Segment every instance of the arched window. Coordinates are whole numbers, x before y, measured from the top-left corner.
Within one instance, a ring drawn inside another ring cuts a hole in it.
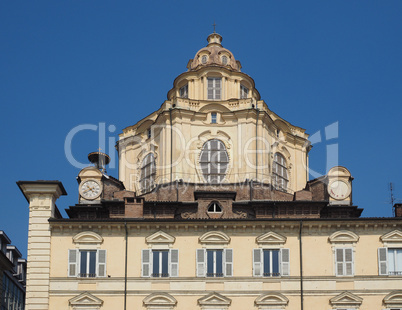
[[[216,202],[212,202],[209,206],[208,208],[208,212],[213,213],[221,213],[222,211],[222,209],[220,205]]]
[[[146,192],[151,190],[153,187],[155,181],[156,169],[155,159],[154,155],[150,152],[143,160],[141,168],[141,174],[140,185],[142,192]]]
[[[279,153],[275,153],[274,158],[273,167],[272,165],[273,177],[273,185],[276,189],[283,190],[287,190],[288,184],[288,174],[286,161],[284,157],[284,156]]]
[[[205,179],[208,183],[218,183],[222,182],[226,174],[228,166],[229,160],[225,145],[221,140],[213,139],[208,141],[204,144],[201,152],[200,161],[201,168],[203,175]]]

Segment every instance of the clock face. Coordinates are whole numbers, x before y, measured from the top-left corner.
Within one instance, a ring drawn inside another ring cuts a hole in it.
[[[80,193],[83,198],[90,200],[92,200],[98,197],[101,193],[101,187],[99,183],[93,180],[89,180],[82,183],[80,189]]]
[[[328,185],[328,191],[330,196],[334,199],[338,200],[342,200],[346,198],[350,195],[351,190],[350,185],[343,181],[339,180],[335,180]]]

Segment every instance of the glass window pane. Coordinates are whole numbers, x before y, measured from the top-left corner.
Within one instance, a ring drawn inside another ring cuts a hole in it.
[[[211,277],[214,276],[214,251],[210,250],[208,250],[207,253],[207,276]]]
[[[159,256],[160,252],[158,251],[153,251],[153,272],[152,276],[157,277],[158,277],[160,272],[159,269]]]
[[[90,258],[89,265],[89,276],[91,277],[95,277],[96,275],[96,251],[90,251],[89,260]]]
[[[81,251],[80,254],[81,258],[80,263],[80,272],[81,276],[86,276],[87,272],[87,251]]]
[[[216,250],[216,276],[218,277],[222,277],[223,275],[223,259],[222,261],[223,251],[221,250]]]
[[[279,267],[279,250],[273,250],[272,253],[272,276],[280,276]]]
[[[169,276],[168,271],[168,251],[162,251],[162,277],[167,277]]]

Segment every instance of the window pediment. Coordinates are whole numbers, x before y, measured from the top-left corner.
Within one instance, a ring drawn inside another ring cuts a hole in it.
[[[262,309],[268,306],[274,306],[278,307],[283,308],[288,304],[289,300],[283,295],[279,293],[272,292],[270,293],[264,294],[260,296],[255,300],[255,304],[260,308],[258,309]]]
[[[394,291],[387,295],[383,300],[384,305],[388,307],[402,307],[402,291]]]
[[[231,299],[228,298],[218,293],[214,292],[199,299],[198,300],[198,304],[204,308],[205,306],[224,307],[228,307],[231,303]]]
[[[74,309],[82,307],[86,307],[90,306],[98,308],[102,306],[103,302],[104,301],[100,299],[93,295],[88,292],[85,292],[69,300],[69,303],[73,308]]]
[[[286,243],[287,238],[283,236],[272,231],[271,231],[257,237],[256,240],[257,244],[263,245],[261,244],[267,244],[271,245],[273,244],[278,245],[282,245]]]
[[[359,241],[359,236],[353,232],[344,230],[342,231],[338,231],[333,233],[328,239],[330,243],[355,243]]]
[[[353,307],[357,307],[361,305],[363,299],[358,296],[353,294],[349,292],[344,292],[330,299],[330,304],[337,307],[339,306],[344,307],[349,306]]]
[[[103,243],[103,238],[98,234],[94,232],[90,231],[87,231],[79,233],[73,237],[73,241],[74,243],[83,244],[99,244]]]
[[[224,233],[219,231],[211,231],[202,235],[199,239],[200,243],[205,244],[228,244],[230,241],[230,237]]]
[[[154,293],[144,298],[143,302],[146,307],[149,308],[158,307],[158,309],[163,309],[166,307],[167,309],[171,309],[177,304],[177,300],[172,296],[170,294],[164,293]]]
[[[394,230],[380,237],[380,238],[383,243],[402,243],[402,231],[398,230]]]
[[[159,231],[151,235],[146,238],[146,242],[149,244],[171,244],[175,242],[175,237],[174,237],[167,233],[163,231]]]

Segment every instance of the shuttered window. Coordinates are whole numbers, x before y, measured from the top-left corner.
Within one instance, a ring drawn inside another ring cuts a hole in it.
[[[106,250],[86,250],[70,249],[68,255],[68,276],[71,277],[93,278],[94,277],[106,277]]]
[[[220,100],[221,98],[221,78],[208,78],[207,81],[207,85],[208,99],[211,100]]]
[[[354,275],[354,265],[353,252],[353,248],[336,248],[335,251],[335,261],[336,275],[339,276],[350,276]]]
[[[284,156],[279,153],[275,153],[274,158],[273,167],[272,165],[273,181],[273,186],[277,189],[286,191],[288,187],[288,177],[287,164],[285,159]]]
[[[163,250],[159,250],[144,249],[142,252],[142,269],[141,273],[142,277],[177,277],[179,274],[179,253],[177,249]]]
[[[200,165],[203,175],[205,179],[208,183],[221,183],[224,179],[228,168],[229,160],[228,154],[225,146],[223,142],[217,139],[213,139],[204,143],[201,153],[200,158]]]
[[[378,251],[379,274],[380,275],[402,275],[402,248],[383,248],[379,248]]]
[[[197,249],[196,255],[197,261],[196,263],[197,267],[197,277],[226,277],[233,276],[233,249]]]
[[[156,170],[156,166],[154,154],[150,153],[143,160],[141,168],[141,172],[140,185],[142,192],[146,192],[150,191],[153,187],[155,182]]]
[[[282,276],[290,276],[290,250],[286,248],[282,249],[253,249],[253,276],[275,277]]]

